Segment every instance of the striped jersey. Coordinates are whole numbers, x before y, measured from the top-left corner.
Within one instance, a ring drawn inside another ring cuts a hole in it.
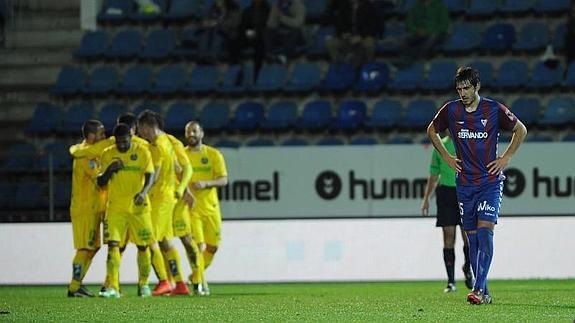
[[[477,109],[473,112],[467,112],[461,100],[457,100],[446,103],[435,116],[433,123],[437,134],[448,129],[455,144],[457,157],[461,160],[462,171],[457,176],[457,185],[470,186],[499,181],[505,178],[503,173],[493,175],[489,174],[487,165],[497,158],[497,147],[500,130],[512,130],[517,121],[516,116],[504,105],[494,100],[481,97]]]

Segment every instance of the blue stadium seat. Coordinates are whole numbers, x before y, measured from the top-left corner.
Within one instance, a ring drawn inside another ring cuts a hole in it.
[[[167,10],[167,0],[151,0],[159,8],[159,12],[142,12],[138,10],[133,11],[130,15],[130,19],[135,22],[142,23],[152,23],[158,21],[163,15]]]
[[[568,65],[565,79],[563,82],[563,86],[566,87],[571,88],[575,88],[575,62],[572,62]]]
[[[403,110],[400,102],[395,100],[384,99],[375,103],[370,118],[366,122],[366,126],[370,128],[387,129],[398,126],[402,119]]]
[[[186,71],[184,65],[180,64],[175,65],[167,65],[161,68],[157,76],[156,81],[154,85],[151,90],[151,93],[156,94],[174,94],[182,90],[186,80]]]
[[[386,63],[379,62],[371,62],[363,65],[360,70],[358,79],[353,88],[354,91],[372,93],[378,93],[388,84],[389,80],[389,69]]]
[[[321,76],[321,72],[318,64],[310,63],[297,63],[293,68],[291,76],[283,88],[287,92],[306,92],[315,90],[319,85]]]
[[[414,90],[420,87],[421,84],[424,80],[424,65],[420,63],[416,63],[411,66],[401,70],[399,70],[395,73],[395,77],[389,85],[389,88],[396,90],[400,90],[404,91],[409,90]]]
[[[95,110],[93,105],[89,102],[82,102],[71,105],[65,113],[60,127],[60,131],[67,133],[74,133],[80,135],[84,122],[88,120],[93,118],[95,114]]]
[[[566,142],[575,142],[575,133],[571,133],[566,135],[561,138],[561,141]]]
[[[274,141],[268,138],[257,138],[247,142],[246,146],[251,147],[266,147],[275,146],[275,145]]]
[[[381,41],[377,42],[376,47],[376,52],[383,54],[394,54],[398,52],[401,47],[406,34],[406,30],[405,23],[401,22],[390,22],[386,24],[384,34]]]
[[[9,147],[6,155],[6,159],[2,163],[2,169],[6,171],[16,172],[17,171],[28,171],[32,168],[33,164],[37,157],[37,151],[36,147],[32,144],[28,142],[21,142],[13,145]]]
[[[119,93],[124,94],[132,95],[141,94],[148,92],[151,86],[152,76],[152,70],[148,66],[140,65],[134,65],[128,69],[125,73],[123,77],[122,83],[118,91]]]
[[[119,85],[119,79],[118,72],[116,68],[112,66],[100,66],[93,71],[90,77],[90,79],[85,88],[83,93],[89,94],[104,95],[116,90]]]
[[[80,93],[84,89],[86,82],[86,76],[84,72],[81,68],[69,66],[63,66],[59,74],[57,79],[56,84],[52,90],[53,94],[65,96],[70,95],[74,95]]]
[[[33,168],[41,171],[45,171],[49,169],[50,161],[50,156],[52,159],[52,166],[54,170],[71,169],[72,164],[72,160],[71,156],[69,152],[69,145],[63,142],[57,141],[44,145],[43,152],[37,160]]]
[[[535,125],[541,117],[541,104],[539,100],[535,97],[520,97],[514,101],[510,108],[510,109],[517,117],[520,121],[521,120],[526,126]]]
[[[312,37],[312,42],[311,46],[308,50],[308,56],[313,57],[322,57],[327,55],[326,44],[326,37],[330,37],[335,35],[335,27],[331,26],[320,26],[317,30]]]
[[[252,64],[247,64],[243,65],[229,65],[221,85],[218,91],[222,93],[229,94],[233,94],[244,93],[252,89],[254,77],[254,70]]]
[[[119,24],[127,22],[128,18],[135,8],[134,1],[130,0],[105,0],[101,10],[97,18],[99,23],[112,23]]]
[[[527,142],[537,143],[552,142],[553,140],[552,136],[539,134],[540,135],[528,135],[526,139],[524,140]]]
[[[540,121],[540,124],[548,126],[557,127],[573,124],[575,121],[575,102],[572,97],[568,96],[558,96],[551,99],[548,103],[547,107],[544,111],[543,117]]]
[[[265,118],[261,124],[261,128],[265,129],[278,130],[284,130],[290,128],[294,126],[297,120],[297,107],[294,101],[280,101],[271,105],[268,110],[267,114]]]
[[[434,117],[437,111],[435,102],[431,100],[427,99],[417,99],[410,102],[407,107],[404,117],[400,124],[404,128],[414,128],[416,129],[426,127],[431,121]]]
[[[177,101],[169,106],[165,117],[164,128],[168,131],[179,133],[183,133],[185,125],[189,122],[196,119],[196,111],[195,106],[191,103],[186,102],[182,101]]]
[[[404,135],[397,135],[387,139],[385,142],[385,144],[413,144],[413,139]]]
[[[192,93],[199,94],[208,93],[216,90],[218,86],[219,80],[219,73],[218,66],[214,65],[198,65],[193,69],[187,82],[183,88],[184,92],[192,94]]]
[[[1,183],[0,181],[0,209],[5,210],[11,209],[12,208],[11,204],[14,197],[15,193],[16,186],[13,184],[9,182],[2,181]]]
[[[314,130],[323,129],[329,126],[332,120],[332,107],[330,101],[320,100],[316,100],[306,103],[305,105],[300,119],[296,125],[297,128],[304,129]]]
[[[559,23],[556,28],[554,32],[553,41],[553,47],[557,50],[563,50],[565,47],[565,35],[567,30],[566,23]]]
[[[111,133],[116,124],[118,116],[128,111],[127,106],[124,104],[116,102],[109,102],[102,106],[100,111],[98,120],[102,122],[105,128],[107,133]]]
[[[97,31],[89,31],[85,33],[82,39],[80,47],[73,53],[76,58],[92,60],[102,58],[104,54],[108,47],[108,34],[104,31],[101,30]]]
[[[232,129],[245,130],[253,130],[257,128],[262,121],[264,116],[264,108],[262,104],[257,102],[250,101],[240,103],[236,109],[234,118],[228,127]]]
[[[31,121],[27,128],[27,132],[37,134],[45,134],[58,130],[62,116],[62,111],[61,107],[48,103],[42,102],[37,104]]]
[[[502,13],[518,15],[525,14],[533,10],[538,0],[504,0],[499,9]]]
[[[330,137],[326,137],[322,138],[316,142],[316,145],[321,146],[335,146],[344,145],[344,141],[338,138],[329,136]]]
[[[256,91],[270,92],[279,90],[283,87],[287,77],[287,70],[285,66],[278,64],[264,64],[260,71],[255,84],[252,89]]]
[[[213,145],[217,148],[231,148],[236,149],[240,147],[240,143],[237,141],[229,139],[222,139],[218,141]]]
[[[515,29],[513,25],[509,23],[496,23],[496,24],[489,26],[485,32],[483,40],[482,47],[485,50],[496,52],[502,52],[511,49],[516,40]]]
[[[139,104],[134,107],[132,113],[138,118],[139,114],[146,110],[149,110],[156,113],[160,115],[162,115],[162,110],[161,106],[153,102],[148,102],[146,101]]]
[[[41,207],[45,207],[47,204],[46,195],[46,188],[45,184],[41,182],[31,181],[21,181],[17,186],[14,198],[12,202],[12,206],[17,209],[27,209],[25,210],[37,209]]]
[[[367,109],[366,105],[362,100],[358,100],[348,99],[349,100],[342,101],[339,106],[336,115],[336,117],[332,125],[332,128],[342,130],[354,130],[362,126],[367,113]]]
[[[131,29],[127,29],[119,32],[115,35],[109,48],[106,50],[105,55],[107,58],[125,60],[131,59],[136,57],[139,53],[141,49],[142,45],[142,35],[140,31]]]
[[[377,139],[373,137],[369,136],[361,136],[353,139],[350,142],[351,145],[361,145],[365,146],[370,145],[377,145],[378,143]]]
[[[540,0],[536,8],[536,11],[541,13],[548,14],[558,14],[563,12],[567,12],[569,9],[572,1],[570,0],[554,0],[552,1]]]
[[[219,102],[210,102],[204,106],[199,117],[199,120],[202,126],[206,130],[221,130],[227,126],[229,122],[230,118],[230,110],[229,106],[225,103]]]
[[[160,60],[168,58],[172,54],[175,47],[176,39],[174,31],[167,29],[158,29],[150,32],[147,37],[145,46],[139,54],[139,57],[143,59]]]
[[[477,70],[479,73],[482,88],[486,88],[494,85],[494,81],[493,79],[494,73],[494,69],[492,64],[488,61],[474,61],[469,64],[469,66]]]
[[[524,25],[520,32],[519,37],[517,41],[513,46],[513,50],[524,51],[538,51],[544,49],[548,45],[549,41],[549,32],[547,23],[542,22],[529,22]]]
[[[71,194],[71,181],[56,181],[54,184],[54,207],[58,209],[65,209],[69,208],[70,204]]]
[[[457,70],[457,66],[454,61],[448,60],[437,60],[432,63],[427,79],[423,86],[427,89],[440,91],[444,91],[453,88],[453,76]]]
[[[473,17],[485,17],[493,15],[497,11],[499,6],[500,0],[472,0],[467,11],[466,10],[466,15]]]
[[[201,9],[201,4],[199,1],[179,0],[171,0],[170,5],[165,15],[164,14],[164,19],[169,22],[182,22],[187,21],[193,18],[201,18],[203,15]]]
[[[309,144],[309,143],[306,139],[297,137],[293,137],[287,139],[281,143],[281,146],[308,146]]]
[[[506,61],[500,66],[497,78],[495,85],[502,88],[517,88],[523,86],[527,83],[528,79],[528,68],[526,63],[522,60],[515,59],[511,59]]]
[[[355,69],[353,65],[349,64],[330,64],[326,75],[320,87],[320,90],[325,91],[344,91],[349,89],[353,84],[355,80]]]
[[[448,9],[451,15],[452,14],[457,14],[466,12],[468,8],[468,0],[443,0],[444,3]]]
[[[477,23],[469,23],[465,22],[453,26],[452,31],[443,47],[444,50],[450,53],[469,53],[479,47],[481,43],[481,26]]]
[[[550,68],[543,62],[538,62],[533,69],[531,79],[527,85],[528,88],[537,89],[548,89],[556,86],[561,84],[564,70],[563,66],[560,64],[555,68]]]

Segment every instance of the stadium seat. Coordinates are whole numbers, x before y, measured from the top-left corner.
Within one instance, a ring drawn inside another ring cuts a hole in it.
[[[453,88],[453,76],[457,70],[457,66],[454,61],[448,60],[437,60],[432,63],[427,79],[423,86],[427,89],[439,91],[445,91]]]
[[[12,172],[21,171],[28,171],[32,168],[33,164],[37,157],[37,151],[36,147],[32,144],[28,142],[20,142],[13,145],[8,148],[5,160],[2,163],[2,169],[6,171]]]
[[[135,10],[131,13],[129,18],[133,21],[139,23],[152,23],[158,21],[163,15],[167,10],[167,0],[152,0],[153,3],[160,9],[156,12],[143,12],[140,10]]]
[[[332,128],[340,130],[354,130],[362,126],[367,112],[367,107],[363,101],[359,100],[347,99],[349,100],[342,101],[339,106],[336,115],[336,117],[332,125]]]
[[[424,80],[424,65],[420,63],[416,63],[411,66],[401,70],[396,71],[394,78],[388,87],[394,90],[400,90],[405,91],[418,89]]]
[[[544,14],[557,14],[567,12],[569,9],[572,1],[570,0],[557,0],[549,1],[541,0],[540,2],[539,0],[537,7],[536,6],[536,11]]]
[[[219,80],[219,71],[218,66],[214,65],[197,65],[192,71],[188,80],[183,89],[185,93],[194,94],[202,94],[211,92],[216,90],[218,86]]]
[[[261,124],[261,128],[265,129],[276,130],[284,130],[290,128],[294,126],[297,120],[297,107],[294,101],[280,101],[271,105],[268,110],[267,114],[265,118]]]
[[[537,0],[504,0],[499,9],[502,13],[518,15],[526,14],[534,9],[537,2]]]
[[[50,103],[42,102],[38,103],[35,109],[34,114],[27,129],[27,132],[41,135],[42,134],[47,134],[51,132],[56,131],[59,127],[61,121],[62,115],[62,111],[61,107],[52,104]]]
[[[571,133],[566,135],[561,138],[561,141],[566,142],[575,142],[575,133]]]
[[[485,31],[482,45],[482,49],[494,52],[503,52],[508,50],[512,47],[515,42],[516,38],[515,33],[515,29],[513,25],[509,23],[497,23],[492,25]]]
[[[493,15],[497,11],[499,6],[500,0],[472,0],[467,11],[466,10],[466,15],[473,17],[485,17]]]
[[[175,65],[167,65],[161,68],[158,74],[154,85],[151,89],[151,93],[163,95],[164,94],[174,94],[182,90],[186,80],[186,71],[184,65],[180,64]]]
[[[565,87],[571,88],[575,88],[575,62],[572,62],[568,65],[565,79],[562,84]]]
[[[219,92],[227,94],[233,94],[244,93],[252,89],[254,77],[254,69],[252,64],[247,64],[245,65],[229,65],[221,85],[218,90]]]
[[[57,209],[68,209],[70,205],[71,193],[71,181],[56,181],[54,184],[54,207]]]
[[[218,141],[213,145],[217,148],[229,148],[236,149],[240,147],[240,143],[237,141],[229,139],[222,139]]]
[[[381,41],[377,42],[376,47],[376,52],[383,54],[394,54],[398,52],[402,45],[403,39],[405,38],[406,32],[405,23],[401,22],[390,22],[386,24],[384,33]]]
[[[194,18],[201,18],[203,15],[201,9],[201,4],[199,1],[179,0],[171,0],[170,5],[165,15],[164,14],[164,19],[169,22],[182,22],[187,21]]]
[[[567,29],[566,23],[559,23],[556,28],[554,32],[553,41],[553,46],[555,50],[559,50],[560,51],[564,49],[565,45],[565,36]]]
[[[417,129],[421,128],[426,127],[434,117],[437,111],[435,102],[431,100],[427,99],[417,99],[410,102],[407,107],[404,117],[400,123],[400,126],[404,128]]]
[[[458,14],[466,12],[468,8],[468,0],[445,0],[443,1],[447,8],[451,15],[452,14]]]
[[[264,64],[260,71],[256,81],[252,89],[256,91],[270,92],[279,90],[283,87],[286,80],[287,74],[287,70],[285,66],[278,64]]]
[[[305,139],[303,138],[294,137],[284,140],[281,144],[281,146],[308,146],[309,144],[309,142]]]
[[[500,66],[497,79],[495,83],[496,87],[507,88],[517,88],[523,86],[527,83],[528,77],[528,68],[526,63],[522,60],[515,59],[511,59],[506,61]]]
[[[543,62],[537,62],[532,72],[531,80],[528,82],[527,87],[533,89],[548,89],[556,86],[561,84],[564,70],[563,66],[560,64],[555,68],[550,68]]]
[[[148,66],[140,65],[134,65],[127,70],[124,75],[122,83],[118,91],[121,94],[134,95],[138,94],[142,94],[149,91],[151,86],[152,76],[152,70]]]
[[[144,48],[139,52],[139,57],[143,59],[160,60],[168,58],[172,55],[175,45],[176,39],[174,31],[167,29],[161,29],[157,30],[154,30],[149,33],[146,40],[146,44]]]
[[[321,72],[318,64],[310,63],[297,63],[293,68],[291,76],[283,88],[287,92],[307,92],[315,90],[320,84]]]
[[[366,126],[370,128],[383,129],[387,129],[398,126],[402,119],[403,110],[400,102],[395,100],[384,99],[375,103],[371,115],[366,122]]]
[[[80,47],[74,52],[74,56],[79,59],[94,60],[102,58],[104,54],[108,47],[108,34],[104,31],[89,31],[85,33],[82,39]]]
[[[359,73],[358,79],[353,88],[354,91],[360,92],[364,92],[376,94],[378,93],[386,86],[389,81],[389,69],[387,64],[379,62],[371,62],[363,65]]]
[[[69,66],[64,66],[59,73],[56,84],[52,90],[53,94],[65,96],[78,94],[84,89],[86,82],[86,76],[84,72],[81,68]]]
[[[239,104],[236,109],[234,117],[232,122],[227,126],[232,129],[243,130],[253,130],[257,128],[262,121],[264,116],[264,108],[262,104],[257,102],[251,101],[247,101]]]
[[[469,66],[477,70],[479,73],[482,88],[488,88],[493,86],[494,80],[493,81],[494,70],[493,65],[488,61],[474,61],[469,64]]]
[[[326,137],[322,138],[316,142],[316,145],[321,146],[335,146],[344,145],[344,141],[338,138],[334,137],[329,136],[331,137]]]
[[[105,56],[111,59],[128,60],[136,57],[139,53],[141,49],[142,45],[142,35],[140,31],[131,29],[127,29],[119,32],[116,34],[109,49],[105,51]]]
[[[16,209],[22,209],[29,210],[36,209],[47,206],[47,197],[46,186],[42,182],[30,181],[22,181],[17,185],[15,194],[14,199],[12,202],[12,206]]]
[[[463,22],[465,23],[456,24],[452,29],[452,33],[448,37],[443,47],[443,49],[449,53],[469,53],[479,47],[481,43],[481,26],[477,23],[473,23]]]
[[[275,146],[275,145],[274,141],[268,138],[257,138],[247,142],[246,146],[251,147],[266,147]]]
[[[101,10],[97,18],[98,22],[103,23],[112,23],[119,24],[127,22],[129,17],[134,10],[134,1],[130,0],[105,0]]]
[[[82,127],[85,121],[93,118],[95,114],[95,110],[93,105],[89,102],[82,102],[71,105],[65,113],[63,117],[61,125],[59,131],[66,133],[72,133],[76,134],[81,135]]]
[[[118,72],[116,68],[112,66],[100,66],[93,71],[87,84],[83,92],[87,94],[101,95],[105,95],[117,89],[119,85],[119,79]]]
[[[14,197],[15,193],[15,185],[11,183],[6,181],[2,181],[1,183],[0,181],[0,209],[4,210],[8,210],[12,208],[12,201]]]
[[[169,106],[165,117],[164,126],[167,131],[178,133],[183,133],[185,125],[189,122],[196,119],[196,111],[194,105],[190,103],[182,101],[177,101],[179,102],[175,102]]]
[[[206,130],[221,130],[227,126],[229,122],[230,116],[230,110],[229,106],[225,103],[217,102],[211,102],[206,104],[200,113],[199,120],[202,126]]]
[[[107,133],[112,133],[113,129],[116,125],[118,116],[124,113],[128,110],[126,105],[116,102],[108,102],[101,108],[98,119],[102,122],[105,128]]]
[[[296,125],[297,128],[303,129],[314,130],[323,129],[329,126],[332,120],[332,107],[330,101],[320,100],[316,100],[307,103],[305,105],[300,119]]]
[[[369,136],[360,136],[362,137],[357,137],[351,140],[350,143],[352,145],[357,145],[355,146],[361,145],[365,146],[370,145],[377,145],[378,143],[377,139],[373,137]]]
[[[312,37],[312,42],[311,46],[307,52],[309,57],[323,57],[327,56],[326,41],[327,37],[331,37],[335,35],[335,27],[331,26],[320,26],[315,32]]]
[[[404,135],[398,135],[387,139],[385,142],[385,144],[413,144],[413,139]]]
[[[520,97],[514,101],[510,108],[510,109],[517,117],[520,120],[526,125],[528,126],[537,124],[541,116],[541,104],[539,100],[535,97]]]
[[[69,152],[69,145],[63,142],[57,141],[45,145],[42,153],[39,158],[35,161],[34,169],[42,171],[48,171],[50,164],[50,157],[52,160],[52,166],[54,170],[71,169],[72,165],[72,160],[71,156]]]
[[[544,111],[543,117],[540,121],[541,126],[542,125],[554,127],[559,127],[572,124],[575,122],[575,102],[572,97],[568,96],[559,96],[551,99],[548,103],[547,107]]]
[[[544,49],[549,43],[549,32],[547,23],[541,22],[530,22],[525,24],[521,30],[517,42],[513,45],[513,49],[519,51],[530,51],[528,52],[538,51]]]
[[[146,101],[139,104],[134,107],[132,112],[137,118],[144,110],[149,110],[156,113],[160,115],[162,115],[162,110],[161,106],[155,103]]]
[[[320,87],[320,90],[325,91],[344,91],[349,89],[353,84],[355,80],[355,69],[353,65],[349,64],[330,64],[326,75]]]

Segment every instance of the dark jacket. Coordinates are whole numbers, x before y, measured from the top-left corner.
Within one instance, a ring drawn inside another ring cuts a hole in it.
[[[246,33],[244,32],[249,29],[254,29],[258,35],[262,35],[264,30],[266,27],[270,10],[270,6],[267,0],[263,0],[260,5],[255,6],[252,4],[244,9],[242,14],[240,28],[242,35]]]
[[[335,26],[337,35],[340,36],[343,34],[348,33],[364,37],[369,36],[376,36],[384,31],[382,29],[383,24],[380,20],[376,6],[370,0],[360,0],[357,8],[354,13],[353,5],[351,0],[331,0],[328,5],[326,11],[326,17],[329,24]]]

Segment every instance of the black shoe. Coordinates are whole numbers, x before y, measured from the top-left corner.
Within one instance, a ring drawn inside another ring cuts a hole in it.
[[[85,298],[94,297],[94,296],[85,286],[81,286],[78,290],[73,292],[69,290],[67,296],[70,297],[80,297]]]
[[[465,278],[465,284],[468,289],[472,289],[474,284],[473,278],[473,274],[470,268],[467,268],[463,267],[463,270]]]

